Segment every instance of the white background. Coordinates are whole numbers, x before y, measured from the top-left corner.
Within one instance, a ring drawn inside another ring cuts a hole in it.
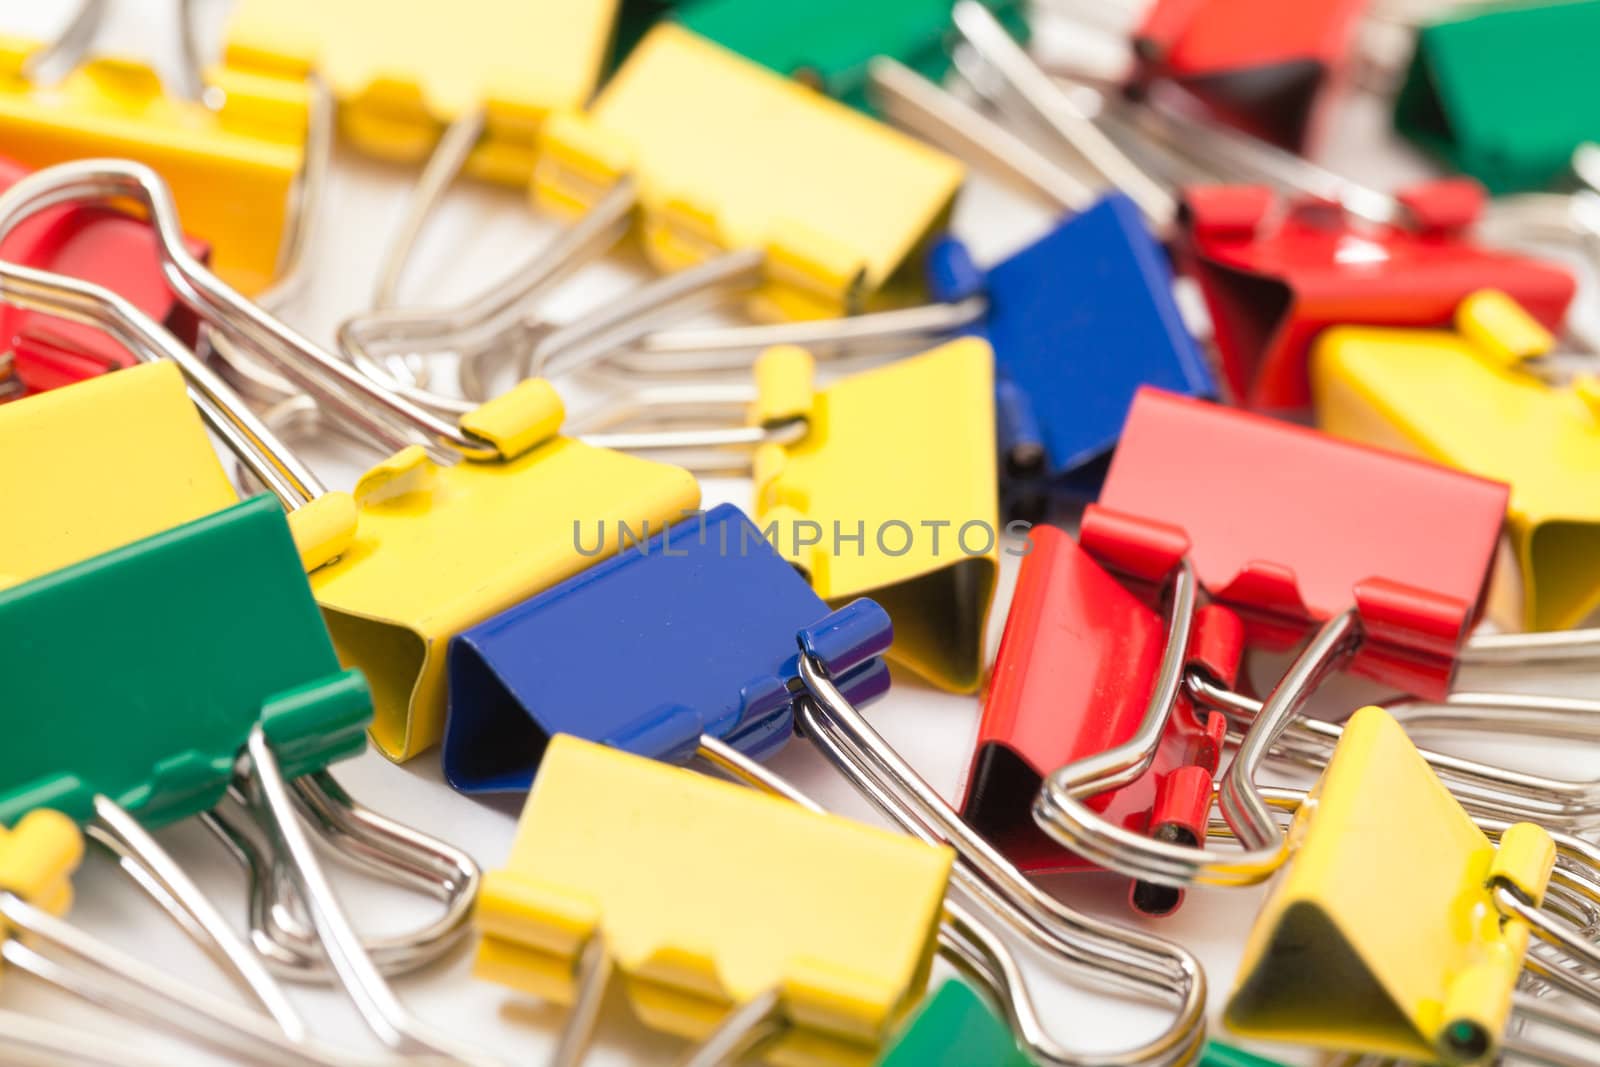
[[[284,313],[295,325],[330,343],[338,321],[368,305],[380,254],[401,214],[414,172],[338,152],[324,226],[313,238],[314,276],[306,297]],[[403,290],[408,302],[447,303],[502,275],[555,230],[534,214],[521,193],[472,185],[457,189],[426,238]],[[406,1002],[423,1020],[517,1063],[540,1063],[561,1021],[560,1010],[471,978],[466,951],[395,984]],[[464,799],[443,786],[434,754],[397,767],[371,752],[337,770],[351,793],[372,807],[463,846],[487,869],[503,862],[519,805]],[[874,723],[946,797],[956,798],[974,737],[979,702],[934,691],[912,678],[897,675],[894,692],[869,710]],[[92,856],[79,876],[75,922],[118,945],[207,987],[222,987],[212,967],[102,857]],[[1060,1040],[1078,1047],[1112,1050],[1152,1034],[1164,1011],[1094,994],[1091,984],[1066,985],[1025,953],[1034,987]],[[1263,893],[1259,890],[1192,892],[1179,915],[1143,924],[1194,949],[1208,968],[1214,1017],[1231,982],[1240,946]],[[1358,96],[1340,112],[1325,160],[1352,175],[1386,186],[1428,173],[1427,165],[1388,134],[1386,111],[1378,99]],[[1053,216],[1044,206],[1021,201],[975,174],[960,202],[954,227],[985,263],[1000,258],[1050,226]],[[176,0],[114,0],[96,49],[150,58],[168,75],[176,71]],[[603,1018],[589,1063],[622,1064],[670,1062],[683,1048],[679,1041],[647,1033],[614,995]],[[202,828],[187,825],[162,832],[162,840],[232,916],[242,916],[241,879]],[[775,768],[835,810],[874,820],[866,804],[803,742],[793,743],[775,762]],[[158,1047],[144,1032],[111,1022],[20,976],[6,977],[0,1006],[37,1012]],[[351,911],[365,930],[395,930],[424,913],[427,906],[333,869]],[[648,276],[640,267],[614,258],[579,275],[548,303],[552,318],[566,318]],[[1105,874],[1052,879],[1048,886],[1075,906],[1129,923],[1125,880]],[[293,997],[323,1036],[354,1046],[371,1047],[357,1016],[337,993],[296,988]],[[0,0],[0,32],[50,38],[72,7],[70,0]],[[334,487],[349,488],[357,474],[356,458],[317,453],[318,467]],[[748,507],[748,482],[715,480],[705,485],[707,506],[727,500]],[[1016,561],[1010,559],[990,623],[990,656],[1003,625]],[[207,46],[215,48],[227,2],[199,0]],[[1048,24],[1040,35],[1043,48],[1083,48],[1096,42]],[[1324,714],[1344,714],[1357,700],[1342,686],[1318,702]],[[1593,761],[1581,753],[1538,756],[1544,770],[1557,762],[1576,774]],[[1587,687],[1554,679],[1538,688],[1575,694]],[[195,1052],[173,1050],[173,1062],[210,1062]],[[1305,1054],[1279,1050],[1282,1059],[1310,1063]]]

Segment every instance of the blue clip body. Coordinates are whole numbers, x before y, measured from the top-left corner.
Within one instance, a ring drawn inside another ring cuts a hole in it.
[[[887,615],[872,601],[859,601],[833,612],[796,570],[775,552],[749,518],[733,505],[723,505],[650,538],[454,638],[448,653],[450,704],[443,749],[443,770],[452,787],[467,794],[529,789],[549,736],[560,732],[664,761],[687,762],[706,733],[759,760],[773,755],[792,735],[794,689],[798,684],[799,639],[810,641],[844,694],[858,704],[888,690],[889,672],[879,656],[893,636]]]
[[[1199,348],[1185,327],[1173,293],[1173,276],[1166,256],[1129,198],[1112,193],[1086,211],[1065,220],[1040,239],[985,272],[978,271],[962,243],[948,237],[933,249],[928,264],[929,284],[938,299],[952,302],[984,291],[990,301],[987,316],[968,332],[988,339],[995,355],[997,425],[1003,506],[1008,514],[1038,519],[1057,503],[1096,498],[1135,392],[1145,384],[1188,396],[1215,398],[1215,380]]]

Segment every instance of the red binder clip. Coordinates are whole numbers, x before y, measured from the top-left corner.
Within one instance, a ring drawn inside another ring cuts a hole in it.
[[[1505,485],[1324,435],[1316,431],[1146,388],[1136,398],[1098,503],[1086,509],[1080,535],[1083,546],[1112,569],[1146,580],[1159,579],[1187,555],[1205,592],[1241,614],[1249,646],[1285,650],[1312,630],[1353,609],[1362,639],[1349,668],[1410,694],[1441,698],[1448,690],[1462,645],[1481,612],[1509,494]]]
[[[105,287],[123,297],[192,347],[197,340],[198,322],[170,290],[162,274],[156,239],[147,222],[105,206],[63,205],[40,212],[19,224],[0,244],[0,260],[70,276]],[[122,344],[97,329],[7,305],[0,307],[0,346],[14,354],[13,383],[17,394],[52,389],[130,365],[135,361]],[[30,172],[25,168],[0,157],[0,192]],[[205,261],[209,250],[203,242],[189,240],[190,252]],[[0,399],[8,394],[0,384]]]
[[[1037,875],[1092,866],[1049,838],[1031,818],[1031,805],[1050,771],[1130,741],[1143,719],[1162,656],[1167,627],[1158,613],[1121,585],[1063,530],[1039,525],[1030,532],[1033,548],[1022,564],[979,725],[977,745],[962,801],[962,817],[1024,871]],[[1204,844],[1213,788],[1228,721],[1219,711],[1199,712],[1183,690],[1169,715],[1151,766],[1131,784],[1096,795],[1088,805],[1110,822],[1154,838],[1188,846]],[[1230,690],[1234,685],[1245,639],[1238,617],[1226,608],[1210,604],[1197,611],[1184,667]],[[1182,902],[1180,889],[1135,881],[1131,894],[1132,907],[1147,914],[1169,914]]]
[[[1484,287],[1504,289],[1547,328],[1559,329],[1575,291],[1575,279],[1558,265],[1476,244],[1466,233],[1483,212],[1484,190],[1471,180],[1442,180],[1411,187],[1397,198],[1408,224],[1366,224],[1330,201],[1300,196],[1281,204],[1268,188],[1252,186],[1203,186],[1185,190],[1179,256],[1201,287],[1212,318],[1224,377],[1238,403],[1257,409],[1301,409],[1311,403],[1307,367],[1309,346],[1318,331],[1335,324],[1430,327],[1447,325],[1463,297]]]
[[[1217,117],[1262,138],[1300,153],[1315,142],[1330,102],[1347,79],[1347,69],[1366,0],[1156,0],[1133,38],[1138,65],[1136,81],[1170,80],[1187,90]]]

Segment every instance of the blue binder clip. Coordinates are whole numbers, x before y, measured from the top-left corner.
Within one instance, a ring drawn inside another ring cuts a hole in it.
[[[1173,277],[1165,255],[1130,198],[1112,193],[1081,213],[1063,220],[1044,237],[983,273],[975,266],[963,243],[948,237],[933,248],[928,262],[929,286],[939,299],[953,302],[981,292],[988,297],[988,313],[964,332],[988,339],[995,354],[997,427],[1003,508],[1009,514],[1037,519],[1059,501],[1093,499],[1097,494],[1135,393],[1143,384],[1202,399],[1216,396],[1216,385],[1203,355],[1184,325],[1173,294]]]
[[[799,675],[797,636],[803,630],[852,702],[874,699],[888,690],[890,673],[877,654],[889,641],[887,616],[864,600],[832,612],[739,508],[725,504],[621,550],[618,555],[455,637],[448,652],[450,704],[443,749],[443,770],[452,787],[466,794],[526,791],[551,735],[562,732],[664,761],[687,763],[707,737],[754,759],[765,759],[782,747],[793,732],[793,703]]]

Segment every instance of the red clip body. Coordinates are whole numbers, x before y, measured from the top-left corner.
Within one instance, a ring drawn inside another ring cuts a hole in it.
[[[195,344],[199,323],[170,290],[161,272],[157,238],[145,222],[108,207],[66,205],[34,214],[16,226],[0,244],[0,260],[75,277],[104,287],[122,296],[189,345]],[[16,376],[28,392],[52,389],[132,364],[134,357],[117,341],[95,328],[0,304],[0,342],[14,353]],[[0,158],[0,192],[27,174],[27,169]],[[191,238],[189,250],[201,260],[208,258],[208,246]]]
[[[1165,79],[1180,85],[1223,121],[1298,153],[1316,142],[1331,102],[1346,82],[1349,59],[1366,0],[1156,0],[1133,38],[1140,80]]]
[[[1399,198],[1417,224],[1410,226],[1362,224],[1326,202],[1301,197],[1282,204],[1265,188],[1238,186],[1195,187],[1185,191],[1183,236],[1178,253],[1184,271],[1198,281],[1212,318],[1225,382],[1236,402],[1251,408],[1280,411],[1306,409],[1312,404],[1307,364],[1310,345],[1321,329],[1338,324],[1420,327],[1448,326],[1461,299],[1486,287],[1507,292],[1549,329],[1559,329],[1575,293],[1576,281],[1566,268],[1527,256],[1478,246],[1464,232],[1477,219],[1484,199],[1481,188],[1466,180],[1449,180],[1408,189]]]
[[[1163,649],[1166,621],[1118,582],[1061,529],[1037,525],[1029,534],[1034,546],[1022,565],[985,701],[962,804],[963,817],[1024,871],[1039,873],[1084,869],[1090,865],[1049,838],[1035,823],[1030,811],[1044,776],[1059,767],[1116,746],[1132,737],[1144,714]],[[1089,804],[1109,820],[1134,831],[1197,843],[1204,842],[1212,789],[1227,726],[1220,713],[1199,714],[1185,693],[1175,707],[1151,767],[1134,783],[1094,797]],[[1197,615],[1189,660],[1222,684],[1233,684],[1243,647],[1242,626],[1228,609],[1208,605]],[[1134,904],[1142,910],[1165,914],[1178,904],[1176,894],[1142,892],[1135,886]]]
[[[1410,693],[1436,699],[1448,691],[1460,646],[1481,614],[1509,493],[1505,485],[1267,418],[1146,388],[1136,397],[1098,503],[1086,509],[1080,535],[1084,548],[1116,569],[1155,582],[1186,552],[1207,595],[1241,614],[1250,645],[1286,650],[1314,627],[1353,605],[1358,608],[1366,637],[1351,669]]]

